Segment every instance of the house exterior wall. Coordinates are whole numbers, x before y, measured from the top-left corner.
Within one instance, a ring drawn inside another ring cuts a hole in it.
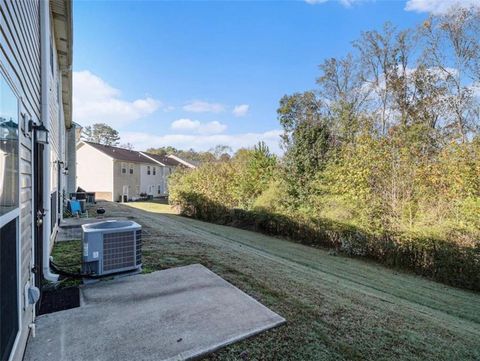
[[[18,291],[19,331],[12,349],[6,359],[17,361],[21,361],[30,330],[29,325],[34,321],[35,313],[33,305],[25,303],[25,289],[35,284],[35,276],[31,271],[34,266],[33,251],[34,216],[33,203],[34,194],[33,165],[33,133],[27,128],[30,120],[38,124],[43,121],[48,122],[52,130],[48,137],[52,148],[51,161],[64,160],[66,155],[64,147],[66,133],[61,97],[61,85],[58,66],[56,61],[57,55],[54,42],[52,42],[53,66],[48,80],[50,88],[50,109],[49,120],[41,119],[41,80],[40,29],[40,1],[36,0],[14,1],[0,0],[0,73],[18,100],[18,113],[19,189],[17,261]],[[62,176],[55,176],[54,167],[59,165],[52,162],[45,166],[44,172],[53,172],[51,190],[55,189],[61,194],[62,188]],[[52,19],[50,19],[51,32],[54,32]],[[0,294],[9,292],[8,290],[0,289]]]
[[[125,194],[127,195],[127,199],[134,199],[139,197],[140,191],[140,163],[133,162],[129,162],[118,160],[114,160],[113,165],[113,201],[117,201],[121,200],[122,195]],[[122,174],[122,165],[126,165],[126,172]],[[133,174],[130,174],[130,169],[133,169]]]
[[[50,132],[49,136],[50,150],[50,171],[51,175],[50,196],[52,228],[50,242],[50,247],[53,247],[54,238],[58,228],[59,222],[63,215],[63,199],[66,194],[66,177],[64,173],[64,169],[66,162],[66,131],[62,100],[60,98],[62,91],[61,75],[58,64],[57,57],[53,56],[53,62],[48,73],[49,91],[49,126]],[[50,46],[52,47],[53,54],[57,54],[56,45],[52,37]],[[49,20],[53,25],[53,17]]]
[[[40,117],[40,65],[38,60],[40,56],[40,37],[38,19],[40,5],[36,2],[13,2],[1,0],[0,5],[0,25],[2,29],[0,33],[0,64],[2,75],[9,83],[19,99],[20,113],[26,114],[23,118],[38,121]],[[32,141],[24,123],[23,130],[19,130],[19,156],[20,160],[19,169],[20,198],[19,203],[20,212],[19,217],[19,248],[19,271],[20,331],[10,357],[14,360],[21,360],[29,332],[28,325],[33,321],[33,306],[25,305],[23,299],[23,287],[28,283],[33,284],[33,276],[30,271],[32,267],[32,147]]]
[[[79,143],[76,153],[76,174],[77,172],[76,182],[77,186],[82,188],[90,192],[96,192],[99,199],[103,198],[112,202],[114,184],[113,177],[113,159],[85,143]]]
[[[137,200],[143,193],[155,197],[168,196],[168,178],[177,166],[171,164],[167,166],[147,154],[140,152],[134,152],[120,148],[81,141],[77,144],[77,185],[87,191],[96,192],[97,199],[103,199],[116,202],[122,201],[126,195],[128,200]]]
[[[145,193],[149,195],[153,195],[155,197],[163,195],[160,191],[158,193],[159,185],[161,190],[163,190],[164,178],[164,166],[157,164],[158,165],[150,164],[141,164],[140,169],[140,192]],[[152,173],[155,167],[155,175]],[[150,167],[150,174],[148,174],[148,170]]]

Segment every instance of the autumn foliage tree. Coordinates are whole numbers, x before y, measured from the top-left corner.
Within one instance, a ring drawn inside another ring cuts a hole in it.
[[[173,178],[171,201],[220,211],[204,219],[235,224],[242,223],[227,210],[241,208],[241,222],[248,218],[257,229],[307,242],[336,247],[345,253],[368,256],[385,263],[405,267],[454,285],[480,290],[480,10],[458,8],[445,15],[433,16],[414,29],[399,29],[388,23],[382,29],[363,32],[345,57],[326,59],[320,66],[316,89],[284,96],[279,103],[278,120],[283,130],[281,141],[284,153],[280,159],[272,158],[264,148],[241,150],[228,161],[209,165]],[[186,201],[183,194],[196,195]]]

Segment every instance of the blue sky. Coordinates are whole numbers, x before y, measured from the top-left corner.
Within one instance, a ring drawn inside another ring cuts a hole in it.
[[[351,42],[359,37],[361,31],[380,28],[384,22],[390,21],[401,28],[417,25],[431,12],[441,12],[443,4],[437,0],[383,1],[353,0],[333,1],[312,0],[304,1],[169,2],[151,1],[74,1],[74,118],[81,126],[102,121],[119,130],[123,142],[130,142],[139,150],[154,146],[172,145],[181,148],[209,149],[217,144],[227,144],[236,149],[243,146],[251,146],[263,138],[278,153],[278,137],[280,129],[276,117],[277,102],[283,95],[314,88],[319,64],[328,57],[341,57],[351,49]]]

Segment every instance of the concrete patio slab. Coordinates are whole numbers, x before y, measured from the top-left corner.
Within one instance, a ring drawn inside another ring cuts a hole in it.
[[[62,360],[74,361],[87,360],[117,361],[184,360],[198,357],[232,343],[279,325],[285,322],[283,318],[201,265],[196,264],[142,275],[137,275],[99,283],[82,288],[82,307],[39,317],[37,321],[37,336],[29,340],[24,361]]]

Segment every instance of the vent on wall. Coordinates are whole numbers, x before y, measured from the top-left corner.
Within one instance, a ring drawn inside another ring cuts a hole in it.
[[[141,226],[132,221],[107,221],[82,226],[83,230],[83,273],[88,274],[102,275],[138,269],[141,268]]]

